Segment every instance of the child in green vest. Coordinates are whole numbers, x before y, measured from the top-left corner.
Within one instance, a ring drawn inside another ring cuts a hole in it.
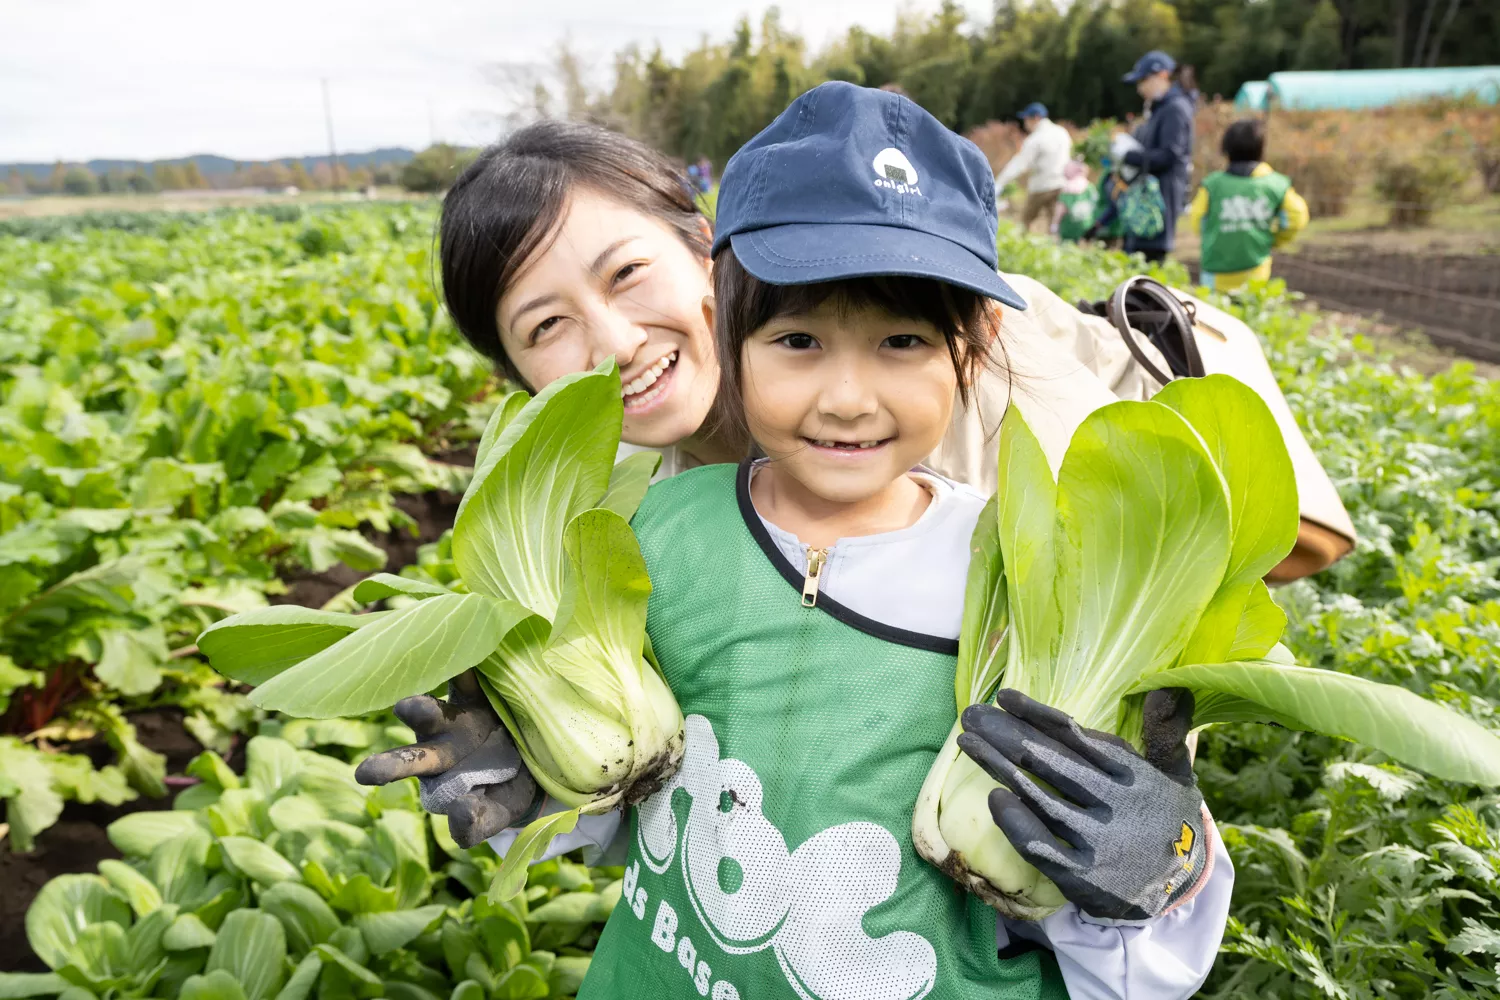
[[[1064,242],[1076,242],[1081,241],[1092,226],[1098,210],[1099,190],[1089,182],[1087,166],[1080,160],[1070,160],[1064,168],[1064,183],[1059,196],[1059,209],[1057,227],[1058,238]]]
[[[653,582],[647,625],[654,653],[687,721],[684,763],[668,784],[630,813],[623,896],[605,928],[579,996],[583,1000],[708,997],[712,1000],[824,1000],[1188,998],[1206,977],[1225,923],[1232,873],[1184,762],[1191,707],[1168,724],[1180,764],[1170,775],[1140,757],[1112,835],[1081,847],[1094,861],[1058,876],[1069,905],[1036,924],[1006,921],[915,854],[909,829],[917,793],[953,721],[952,682],[972,533],[986,498],[916,466],[939,442],[999,336],[1000,309],[1026,305],[996,272],[994,187],[983,155],[902,96],[833,82],[806,93],[726,165],[719,196],[711,315],[721,359],[720,419],[750,435],[766,458],[687,471],[652,487],[632,522]],[[1186,821],[1204,833],[1191,878],[1175,891],[1118,862],[1146,828],[1173,838]],[[979,737],[1052,711],[1024,701],[984,712]],[[1019,743],[984,742],[993,753],[1017,755]]]
[[[653,652],[685,718],[684,761],[666,786],[632,810],[585,818],[548,853],[584,846],[627,848],[621,892],[578,995],[583,1000],[885,1000],[1010,998],[1032,1000],[1187,999],[1208,974],[1224,928],[1234,873],[1195,788],[1183,743],[1192,710],[1163,713],[1152,740],[1171,751],[1172,762],[1135,758],[1127,781],[1089,768],[1078,784],[1119,819],[1079,847],[1077,865],[1048,871],[1071,902],[1036,923],[1006,920],[915,854],[911,818],[921,785],[954,722],[953,679],[972,535],[986,497],[917,466],[935,448],[995,350],[1002,311],[1027,305],[997,272],[994,185],[984,155],[901,95],[830,82],[803,95],[727,164],[719,191],[713,294],[704,304],[721,360],[720,421],[751,436],[765,459],[687,470],[652,486],[632,521],[653,584],[646,624]],[[1024,763],[1015,735],[1052,710],[1012,699],[1005,710],[972,707],[964,718],[986,752]],[[1199,829],[1189,879],[1170,889],[1160,875],[1122,862],[1144,835],[1176,839],[1184,821]],[[521,781],[525,768],[512,751],[508,778],[490,777],[502,789]],[[1005,803],[1005,820],[1035,818],[1020,800]],[[489,842],[503,854],[516,834],[509,830]],[[509,746],[503,726],[489,738]]]
[[[1205,177],[1187,213],[1191,227],[1201,228],[1200,284],[1226,292],[1253,280],[1267,280],[1271,274],[1271,252],[1290,243],[1309,221],[1309,210],[1303,198],[1293,189],[1291,181],[1262,161],[1266,130],[1260,118],[1236,121],[1226,129],[1220,145],[1229,167]]]

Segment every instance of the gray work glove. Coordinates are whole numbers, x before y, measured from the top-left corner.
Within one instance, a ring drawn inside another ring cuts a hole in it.
[[[536,783],[480,686],[477,676],[471,669],[451,679],[446,702],[424,694],[403,699],[392,709],[399,719],[413,730],[420,742],[373,755],[359,764],[354,776],[361,784],[380,785],[414,776],[420,779],[422,804],[430,812],[448,816],[450,834],[462,848],[473,847],[505,829],[530,812],[537,792]]]
[[[1019,854],[1054,882],[1065,897],[1091,917],[1120,920],[1144,920],[1161,914],[1196,893],[1210,864],[1209,822],[1185,742],[1192,725],[1193,693],[1182,688],[1153,691],[1144,698],[1145,757],[1118,736],[1081,727],[1065,713],[1006,688],[997,695],[998,708],[978,703],[963,711],[959,747],[1003,786],[989,793],[990,814]]]

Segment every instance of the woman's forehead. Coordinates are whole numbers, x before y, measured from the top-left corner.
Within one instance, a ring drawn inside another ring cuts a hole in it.
[[[673,236],[665,224],[638,210],[588,188],[579,188],[569,196],[552,231],[517,273],[501,301],[512,298],[521,287],[539,280],[552,281],[596,274],[614,253],[635,242]]]

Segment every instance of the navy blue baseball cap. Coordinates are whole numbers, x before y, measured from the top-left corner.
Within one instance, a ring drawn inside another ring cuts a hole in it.
[[[1135,83],[1148,76],[1163,71],[1170,71],[1176,68],[1176,62],[1171,56],[1159,50],[1152,50],[1143,55],[1135,64],[1131,71],[1122,77],[1123,82]]]
[[[997,217],[993,173],[983,153],[904,96],[834,80],[804,93],[768,126],[731,157],[722,174],[715,221],[714,258],[728,245],[749,274],[769,284],[798,285],[874,276],[905,276],[933,279],[962,287],[1020,310],[1026,302],[997,274]]]
[[[1019,119],[1034,118],[1048,118],[1048,109],[1041,102],[1032,102],[1016,115]]]

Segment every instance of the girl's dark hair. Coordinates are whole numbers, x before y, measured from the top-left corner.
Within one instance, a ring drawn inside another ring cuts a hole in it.
[[[550,244],[571,191],[581,185],[668,224],[690,248],[706,256],[709,248],[700,214],[682,171],[671,160],[640,142],[595,124],[544,119],[521,129],[485,149],[461,175],[444,198],[440,226],[440,252],[444,295],[449,313],[463,336],[512,380],[523,381],[501,343],[495,314],[499,300],[522,266]]]
[[[721,373],[715,416],[716,428],[728,435],[749,438],[743,403],[742,347],[747,339],[757,330],[778,317],[808,313],[829,302],[842,313],[871,307],[904,318],[927,322],[944,335],[958,383],[959,399],[967,406],[971,387],[983,371],[994,366],[1006,371],[999,312],[983,295],[933,279],[897,276],[880,276],[801,285],[773,285],[757,279],[740,264],[731,247],[725,247],[715,260],[713,278],[716,307],[715,340]],[[993,352],[1001,355],[1001,362],[992,361]]]
[[[1221,141],[1221,151],[1230,162],[1252,162],[1262,160],[1265,146],[1265,125],[1260,118],[1246,118],[1234,122],[1226,128]]]

